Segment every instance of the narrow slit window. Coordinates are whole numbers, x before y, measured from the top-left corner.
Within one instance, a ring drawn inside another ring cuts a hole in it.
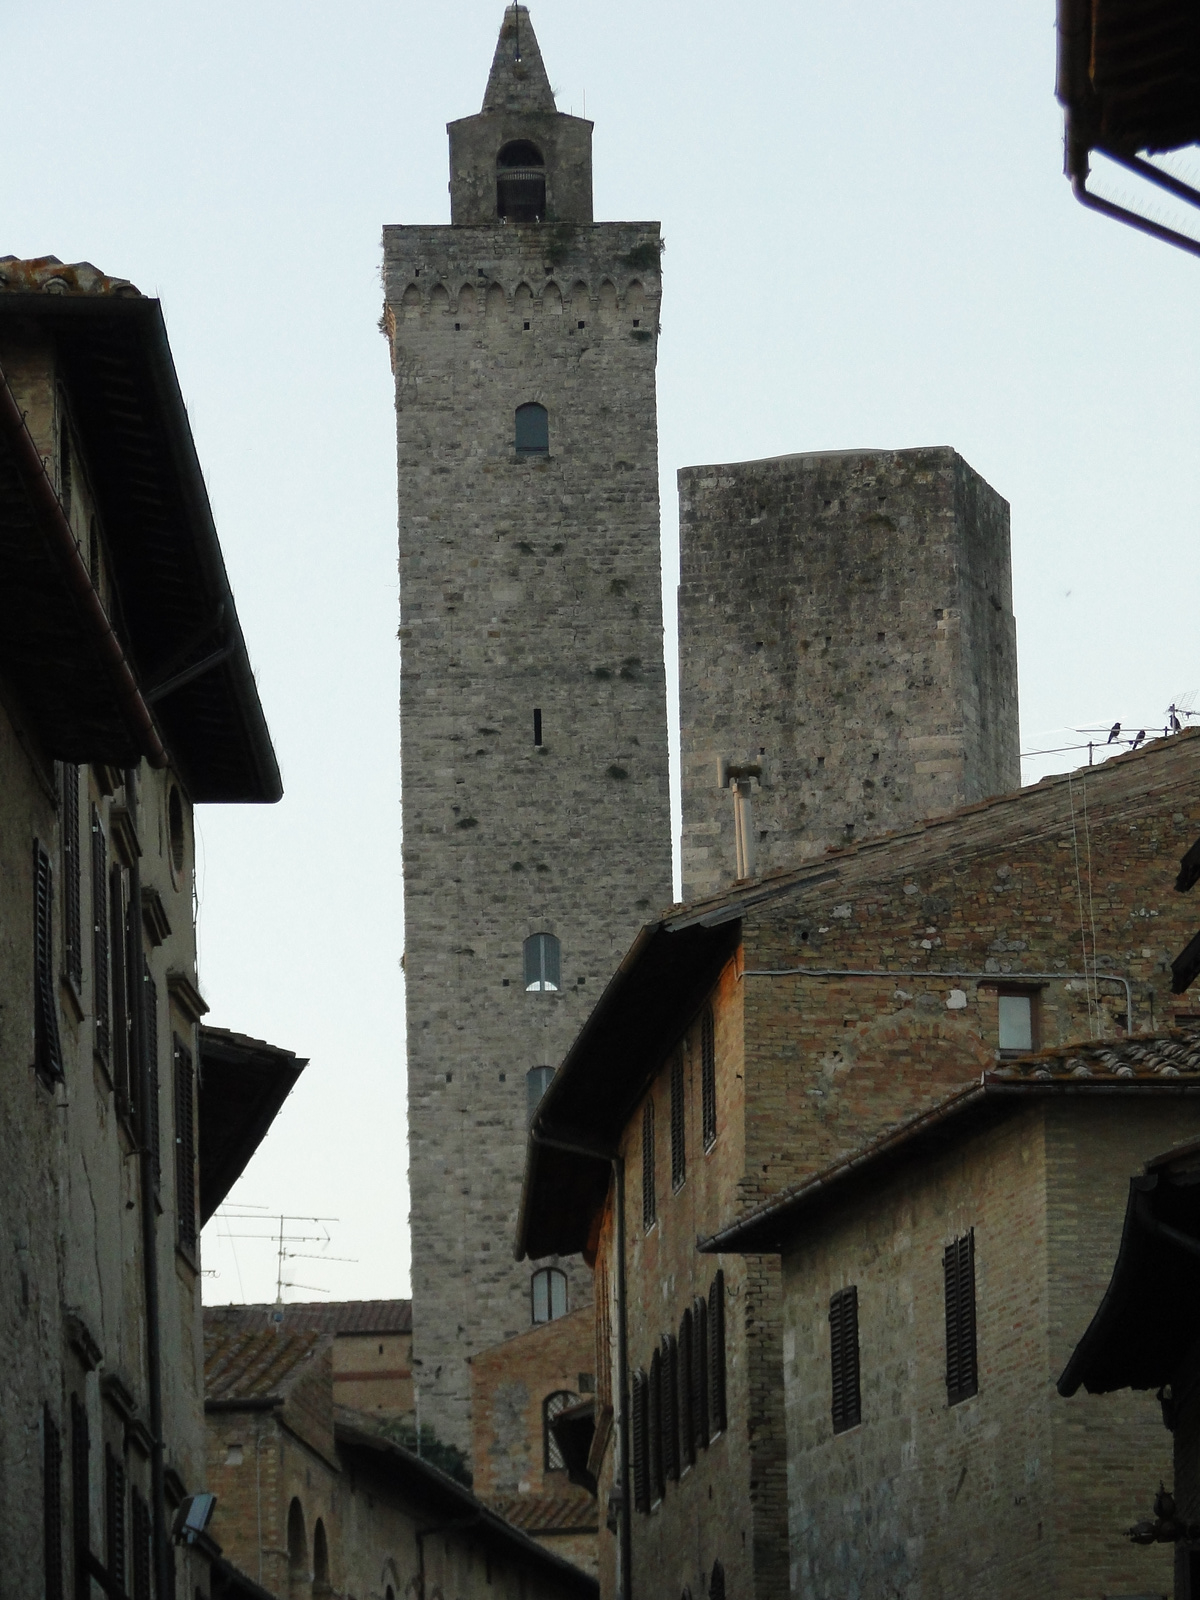
[[[977,1364],[974,1253],[974,1236],[972,1230],[945,1248],[943,1262],[944,1268],[946,1342],[946,1383],[948,1404],[953,1405],[976,1394],[978,1390]]]
[[[642,1135],[642,1184],[643,1226],[647,1232],[653,1227],[657,1219],[657,1209],[655,1175],[655,1139],[654,1106],[652,1101],[647,1101],[643,1110]]]
[[[714,1018],[711,1008],[706,1008],[701,1021],[701,1068],[702,1134],[705,1151],[709,1150],[715,1142],[717,1133],[717,1107],[716,1103]]]
[[[541,746],[543,741],[542,732],[542,712],[540,708],[535,708],[533,714],[533,742],[535,746]]]
[[[831,1352],[831,1408],[833,1433],[840,1433],[856,1427],[861,1422],[857,1289],[855,1285],[839,1291],[831,1298],[829,1312]]]
[[[679,1191],[686,1179],[686,1154],[685,1077],[682,1053],[677,1051],[672,1059],[670,1075],[671,1103],[671,1162],[673,1191]]]
[[[534,1273],[531,1282],[531,1307],[533,1324],[542,1324],[555,1320],[565,1315],[567,1310],[567,1281],[565,1273],[555,1268],[544,1268]]]
[[[526,403],[517,408],[515,415],[515,451],[518,456],[548,455],[549,451],[548,413],[545,407],[537,403]]]
[[[537,933],[526,939],[523,946],[524,964],[524,984],[527,992],[557,992],[561,985],[561,947],[557,937],[548,933]]]

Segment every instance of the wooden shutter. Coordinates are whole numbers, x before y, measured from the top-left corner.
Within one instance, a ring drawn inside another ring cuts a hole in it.
[[[972,1230],[944,1249],[944,1269],[946,1336],[946,1383],[948,1404],[952,1405],[977,1393],[976,1315],[973,1234]]]
[[[678,1338],[678,1371],[677,1398],[681,1455],[681,1469],[694,1464],[696,1459],[696,1429],[693,1412],[695,1379],[694,1374],[693,1317],[691,1309],[687,1307],[682,1316]]]
[[[708,1333],[710,1356],[710,1380],[709,1387],[710,1427],[712,1437],[723,1432],[727,1426],[726,1407],[725,1296],[723,1271],[717,1271],[710,1289],[708,1308]]]
[[[142,1128],[151,1153],[155,1186],[159,1185],[161,1176],[160,1087],[158,1040],[158,1004],[157,989],[147,964],[143,963],[143,976],[142,1017],[143,1029],[142,1046],[145,1058],[145,1072],[143,1078],[147,1103],[142,1110]]]
[[[40,843],[34,843],[34,919],[35,1069],[44,1082],[51,1083],[64,1079],[54,980],[53,944],[53,874],[49,856]]]
[[[90,815],[94,1040],[95,1053],[107,1067],[110,1061],[110,1034],[111,1020],[110,999],[107,843],[97,809],[93,805]]]
[[[124,1464],[107,1444],[105,1450],[105,1515],[106,1559],[109,1575],[120,1590],[124,1591],[126,1572],[126,1476]]]
[[[702,1134],[705,1151],[712,1147],[717,1133],[714,1018],[711,1008],[706,1008],[701,1023]]]
[[[62,1509],[62,1442],[60,1430],[47,1405],[43,1410],[43,1529],[45,1600],[63,1600]]]
[[[151,1534],[152,1524],[148,1501],[134,1488],[132,1492],[131,1518],[132,1592],[131,1600],[151,1600]]]
[[[132,1120],[134,1107],[131,1093],[130,1048],[131,1021],[129,987],[127,974],[128,960],[126,914],[126,873],[119,864],[113,864],[110,874],[109,916],[110,933],[112,1014],[112,1068],[118,1111],[124,1117]]]
[[[665,1493],[665,1482],[663,1448],[663,1383],[662,1364],[659,1351],[655,1350],[651,1359],[649,1377],[648,1422],[648,1454],[651,1502],[661,1501]]]
[[[709,1443],[708,1376],[709,1362],[708,1309],[705,1297],[699,1296],[694,1303],[693,1314],[694,1347],[693,1370],[693,1392],[692,1415],[693,1435],[697,1448],[707,1448]]]
[[[76,764],[64,763],[62,767],[62,845],[63,867],[64,957],[66,974],[79,994],[82,989],[81,875],[80,848],[79,780],[80,770]]]
[[[647,1514],[650,1509],[650,1483],[648,1453],[648,1383],[645,1373],[640,1370],[633,1375],[631,1413],[633,1488],[635,1509]]]
[[[676,1192],[686,1180],[686,1157],[685,1078],[682,1054],[678,1050],[672,1058],[670,1072],[671,1154],[672,1187]]]
[[[655,1177],[655,1142],[654,1105],[652,1100],[647,1100],[643,1110],[642,1145],[642,1189],[644,1229],[648,1231],[657,1220]]]
[[[74,1587],[77,1600],[90,1600],[90,1582],[88,1574],[88,1560],[90,1545],[90,1507],[89,1438],[87,1413],[78,1396],[72,1394],[70,1406],[73,1558]]]
[[[195,1128],[194,1079],[191,1053],[176,1038],[174,1056],[175,1102],[176,1197],[179,1242],[186,1251],[194,1252],[197,1240],[195,1178]]]
[[[831,1348],[832,1420],[834,1433],[840,1433],[858,1425],[861,1419],[861,1400],[860,1393],[857,1288],[852,1286],[839,1291],[831,1298],[829,1313]]]
[[[678,1347],[674,1334],[665,1334],[661,1346],[662,1370],[662,1421],[664,1477],[677,1482],[681,1473],[680,1442],[679,1370]]]

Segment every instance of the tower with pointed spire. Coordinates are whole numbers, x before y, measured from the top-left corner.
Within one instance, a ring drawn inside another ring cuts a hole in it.
[[[587,1302],[590,1275],[573,1259],[516,1265],[511,1254],[529,1112],[640,925],[671,896],[665,677],[663,663],[655,379],[662,246],[658,223],[592,221],[591,122],[558,113],[526,9],[508,7],[480,113],[449,124],[451,225],[387,227],[384,236],[385,320],[396,383],[399,491],[402,794],[415,1375],[423,1422],[460,1447],[470,1443],[468,1357]]]

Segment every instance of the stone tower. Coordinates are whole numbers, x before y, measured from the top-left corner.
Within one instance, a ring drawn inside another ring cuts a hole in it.
[[[752,876],[1020,785],[1015,621],[1012,612],[1008,505],[953,449],[936,448],[803,454],[740,464],[686,468],[679,473],[681,538],[680,639],[684,899],[702,898],[741,876]]]
[[[385,319],[396,382],[402,658],[401,719],[415,1373],[424,1421],[460,1447],[469,1439],[468,1356],[528,1328],[535,1314],[530,1269],[511,1260],[528,1112],[641,923],[672,896],[661,601],[655,378],[660,288],[658,223],[593,223],[590,122],[558,114],[525,7],[506,10],[481,113],[451,124],[451,226],[388,226],[384,236]],[[562,1262],[568,1308],[587,1301],[590,1275],[576,1262]],[[537,1316],[562,1310],[562,1277],[539,1283]]]

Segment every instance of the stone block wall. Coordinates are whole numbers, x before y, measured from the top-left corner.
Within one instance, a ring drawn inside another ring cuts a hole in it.
[[[1008,505],[950,447],[895,451],[824,452],[729,465],[686,468],[679,473],[681,545],[679,605],[684,900],[713,894],[737,876],[730,772],[750,775],[755,875],[1019,785],[1015,622],[1012,616]]]
[[[400,489],[401,707],[415,1376],[424,1421],[462,1448],[469,1444],[468,1356],[530,1327],[530,1269],[510,1259],[524,1153],[528,1071],[558,1063],[639,926],[671,898],[671,869],[660,579],[655,374],[659,294],[657,224],[614,223],[555,227],[394,227],[385,231],[385,319],[395,368]],[[562,984],[556,993],[525,992],[522,941],[543,931],[561,940]],[[549,453],[522,457],[515,452],[514,411],[529,402],[548,410]],[[571,1307],[588,1301],[590,1276],[569,1262]]]

